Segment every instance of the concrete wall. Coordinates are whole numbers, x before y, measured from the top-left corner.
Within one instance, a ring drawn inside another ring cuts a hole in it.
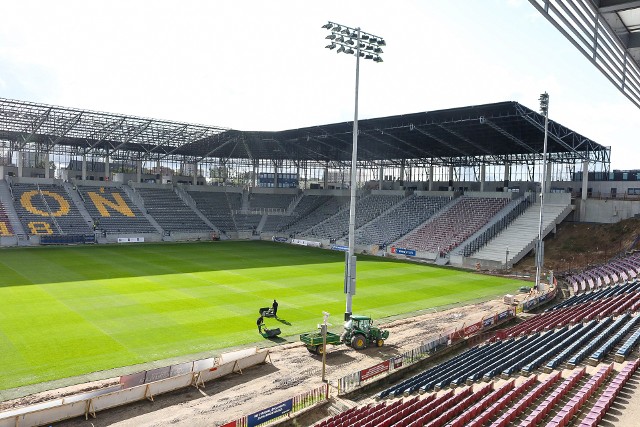
[[[579,217],[575,219],[580,222],[609,223],[616,223],[622,220],[630,218],[640,214],[640,201],[635,201],[611,199],[588,199],[584,201],[580,199],[576,199],[576,212],[580,213]]]

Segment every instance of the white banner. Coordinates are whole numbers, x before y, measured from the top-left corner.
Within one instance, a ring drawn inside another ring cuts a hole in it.
[[[144,242],[144,237],[126,237],[124,238],[119,238],[117,239],[118,243],[133,243]]]

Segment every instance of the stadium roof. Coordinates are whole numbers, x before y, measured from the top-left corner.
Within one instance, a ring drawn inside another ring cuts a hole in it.
[[[640,0],[528,0],[594,65],[624,94],[638,107],[640,107]]]
[[[107,150],[112,158],[147,159],[177,158],[187,161],[200,161],[207,158],[258,159],[333,162],[347,162],[351,160],[352,122],[330,124],[273,132],[241,131],[209,126],[104,113],[10,100],[0,99],[0,140],[10,141],[13,150],[38,148],[39,152],[62,148],[68,153],[102,156]],[[371,162],[408,159],[422,159],[434,164],[451,165],[501,164],[505,162],[532,162],[541,160],[544,137],[544,116],[515,102],[498,103],[369,119],[359,120],[358,160]],[[570,161],[584,159],[608,163],[610,150],[550,119],[548,149],[553,161]]]

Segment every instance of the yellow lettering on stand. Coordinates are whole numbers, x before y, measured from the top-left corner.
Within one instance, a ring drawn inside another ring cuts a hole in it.
[[[13,234],[9,232],[9,230],[7,224],[4,222],[0,222],[0,236],[12,236]]]
[[[54,234],[50,224],[45,222],[32,221],[34,222],[28,222],[28,226],[30,230],[32,235],[50,235]]]
[[[31,190],[23,193],[20,199],[21,205],[29,212],[36,215],[47,217],[51,216],[60,217],[68,214],[70,210],[70,206],[68,201],[63,198],[60,194],[48,191],[42,191],[42,195],[51,197],[58,203],[58,209],[54,211],[51,202],[48,207],[52,208],[51,214],[43,211],[33,206],[32,198],[40,194],[38,190]]]
[[[116,193],[112,194],[114,201],[109,200],[103,196],[95,192],[87,192],[92,201],[94,205],[103,217],[110,217],[111,215],[107,208],[108,207],[116,211],[125,216],[130,217],[135,217],[135,215],[128,206],[120,194]]]

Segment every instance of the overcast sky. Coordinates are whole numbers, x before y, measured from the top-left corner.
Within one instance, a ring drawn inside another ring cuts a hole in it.
[[[360,119],[512,100],[538,111],[538,95],[546,90],[550,95],[550,118],[612,149],[612,169],[640,168],[639,148],[640,110],[608,82],[527,0],[304,1],[300,0],[144,1],[0,0],[0,97],[107,112],[198,123],[245,130],[278,130],[353,120],[356,58],[325,49],[327,30],[320,27],[329,20],[384,37],[387,43],[381,64],[363,61],[360,76]]]

